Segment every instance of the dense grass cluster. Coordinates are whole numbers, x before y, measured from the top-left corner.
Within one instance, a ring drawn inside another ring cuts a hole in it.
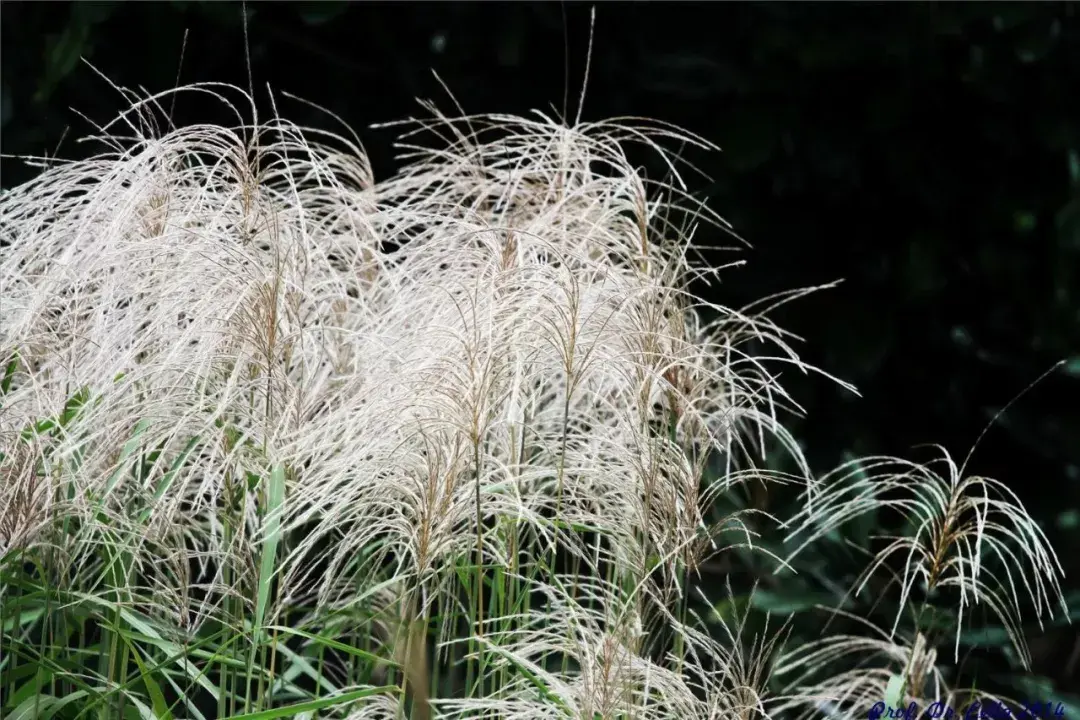
[[[432,117],[404,126],[402,171],[376,183],[359,141],[257,117],[248,95],[235,88],[204,84],[176,92],[212,94],[237,114],[235,127],[168,125],[167,94],[140,100],[98,135],[110,150],[90,161],[51,164],[37,179],[0,197],[0,372],[0,691],[9,717],[329,717],[657,719],[860,717],[879,699],[948,700],[967,692],[939,669],[938,653],[953,656],[949,635],[866,625],[864,635],[826,634],[814,645],[789,644],[777,623],[765,634],[713,611],[698,579],[702,563],[728,552],[771,552],[757,542],[763,533],[786,535],[791,556],[771,553],[778,572],[795,553],[870,509],[893,509],[907,532],[880,542],[852,593],[879,575],[900,593],[899,615],[947,597],[963,623],[976,605],[1002,620],[1022,657],[1021,610],[1042,618],[1062,607],[1059,565],[1040,530],[1004,484],[966,474],[946,455],[946,472],[884,457],[816,478],[781,421],[799,408],[778,382],[782,370],[810,371],[766,312],[796,292],[741,311],[699,300],[687,288],[717,272],[695,261],[691,243],[696,224],[724,222],[688,196],[670,147],[709,144],[677,129],[638,119],[569,125],[546,117]],[[776,518],[741,500],[744,488],[768,485],[800,494],[800,513]],[[632,143],[665,157],[671,181],[650,184],[626,157]],[[797,475],[767,469],[766,454],[792,456]]]

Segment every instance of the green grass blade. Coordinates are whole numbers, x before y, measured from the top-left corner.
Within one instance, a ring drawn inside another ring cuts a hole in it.
[[[381,686],[352,691],[336,696],[302,702],[279,708],[238,715],[233,715],[221,720],[272,720],[279,718],[291,717],[303,712],[313,711],[344,704],[383,693],[398,691],[397,686]]]
[[[332,639],[300,630],[282,626],[268,626],[265,630],[271,630],[285,634],[289,634],[311,640],[329,648],[337,650],[371,662],[401,668],[400,664],[391,660]]]
[[[107,482],[103,497],[98,500],[103,503],[105,497],[113,490],[123,474],[126,466],[127,459],[136,451],[139,446],[141,436],[150,425],[150,419],[144,418],[137,423],[130,438],[123,446],[120,457],[118,461],[118,466]]]
[[[173,720],[173,716],[166,701],[163,693],[144,663],[138,649],[131,643],[130,639],[121,634],[129,650],[139,669],[140,675],[150,697],[153,710],[157,720]]]
[[[168,490],[180,468],[187,459],[200,440],[200,436],[194,436],[188,440],[185,447],[171,465],[169,469],[162,478],[157,488],[153,497],[153,502],[150,507],[143,510],[140,516],[140,521],[144,522],[149,518],[152,509]]]
[[[260,635],[263,631],[262,627],[269,600],[281,532],[280,509],[284,501],[285,479],[285,471],[283,466],[278,465],[271,469],[266,512],[266,533],[261,560],[254,628],[256,635]]]

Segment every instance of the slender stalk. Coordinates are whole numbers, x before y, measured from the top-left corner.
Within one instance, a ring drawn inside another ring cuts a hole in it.
[[[483,539],[484,535],[481,492],[482,467],[480,449],[480,438],[474,438],[473,444],[474,450],[475,484],[475,519],[477,531],[475,557],[475,603],[474,612],[476,613],[475,632],[478,641],[476,646],[478,671],[476,678],[480,695],[484,694],[485,651],[482,642],[484,632],[483,628],[484,618],[484,596],[483,591],[484,577],[483,554]]]

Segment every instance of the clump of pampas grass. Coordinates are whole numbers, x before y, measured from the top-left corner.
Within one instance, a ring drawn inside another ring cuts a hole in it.
[[[638,119],[570,125],[545,115],[447,117],[436,111],[403,127],[401,172],[376,182],[359,140],[295,126],[277,114],[256,123],[251,97],[239,88],[207,84],[172,91],[210,94],[237,114],[237,125],[162,129],[167,93],[141,99],[96,134],[109,150],[87,161],[58,163],[0,198],[0,371],[0,555],[8,578],[0,603],[46,589],[57,602],[38,618],[6,624],[3,650],[24,662],[33,639],[51,638],[49,618],[73,612],[97,629],[86,637],[96,666],[75,648],[49,645],[58,668],[48,703],[81,691],[78,702],[101,708],[130,705],[159,716],[198,717],[211,702],[220,716],[294,704],[345,717],[740,718],[820,712],[854,718],[896,686],[918,700],[952,697],[925,639],[872,629],[866,639],[838,636],[798,649],[727,626],[718,640],[686,602],[695,572],[707,557],[735,544],[755,549],[756,528],[775,520],[807,543],[878,503],[892,504],[917,526],[877,555],[868,574],[901,554],[904,597],[916,582],[958,588],[960,611],[980,603],[1004,618],[1017,644],[1020,595],[1025,591],[1041,618],[1061,602],[1060,567],[1037,526],[1000,482],[962,476],[950,459],[944,479],[919,465],[889,460],[855,486],[812,475],[781,420],[798,407],[777,380],[779,367],[812,372],[762,309],[737,310],[693,297],[688,286],[717,272],[694,260],[693,228],[724,221],[690,197],[671,144],[710,148],[708,141],[666,125]],[[714,514],[715,500],[745,483],[802,483],[805,509],[795,519]],[[648,182],[626,158],[628,144],[642,144],[668,162],[670,182]],[[797,478],[759,468],[765,447],[782,447],[803,471]],[[875,670],[827,675],[836,663],[857,654]],[[990,575],[986,552],[1022,574]]]

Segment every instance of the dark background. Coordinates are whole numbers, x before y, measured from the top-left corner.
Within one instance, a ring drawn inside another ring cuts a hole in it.
[[[720,145],[725,152],[690,156],[712,179],[692,178],[692,189],[753,245],[746,267],[730,271],[708,298],[735,307],[774,292],[845,278],[844,284],[789,305],[774,317],[803,339],[803,358],[858,386],[861,400],[824,381],[790,374],[784,379],[809,416],[792,427],[816,470],[826,471],[848,455],[884,453],[920,458],[917,443],[940,442],[960,461],[994,413],[1058,360],[1068,360],[998,420],[976,452],[968,470],[1006,480],[1043,525],[1066,568],[1074,615],[1080,607],[1080,243],[1080,6],[1067,3],[835,4],[599,3],[583,120],[636,114],[678,124]],[[394,172],[393,130],[369,130],[368,124],[422,113],[414,98],[432,98],[448,113],[455,110],[431,72],[434,68],[467,112],[525,113],[533,108],[575,114],[589,40],[589,5],[517,3],[356,4],[284,2],[248,5],[250,46],[255,88],[290,91],[337,113],[360,134],[379,179]],[[2,149],[5,154],[54,154],[75,158],[93,149],[73,141],[93,131],[70,107],[101,123],[127,106],[122,97],[78,58],[84,57],[117,85],[157,92],[175,85],[185,29],[190,30],[179,82],[220,81],[247,87],[241,7],[231,3],[2,3]],[[1030,633],[1037,670],[1065,690],[1074,685],[1080,642],[1075,628]],[[299,124],[337,130],[331,118],[283,99],[282,113]],[[10,188],[36,171],[5,156],[0,184]],[[178,123],[208,120],[195,102],[182,95],[174,111]],[[733,244],[714,230],[697,237],[702,245]]]

